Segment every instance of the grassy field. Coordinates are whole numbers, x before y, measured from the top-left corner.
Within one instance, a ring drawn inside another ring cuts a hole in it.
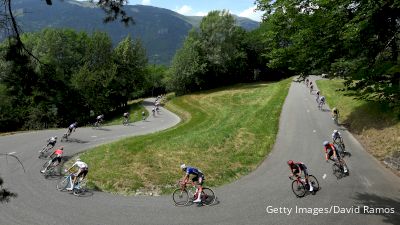
[[[335,105],[339,109],[341,118],[339,118],[339,122],[345,125],[357,138],[371,154],[381,160],[390,153],[395,150],[399,150],[400,142],[400,122],[398,118],[387,105],[367,101],[354,98],[354,93],[347,91],[337,91],[344,88],[342,80],[318,80],[317,84],[322,94],[326,96],[327,102],[332,109]]]
[[[183,120],[178,126],[158,133],[126,139],[113,143],[97,147],[82,154],[81,158],[90,166],[89,180],[90,184],[101,190],[126,194],[134,194],[139,192],[150,193],[168,193],[183,175],[179,167],[182,162],[199,168],[205,173],[207,186],[216,186],[230,182],[252,171],[261,163],[273,146],[278,130],[279,116],[292,79],[288,79],[280,82],[270,83],[244,84],[231,87],[188,95],[174,98],[167,103],[167,107],[179,115]]]

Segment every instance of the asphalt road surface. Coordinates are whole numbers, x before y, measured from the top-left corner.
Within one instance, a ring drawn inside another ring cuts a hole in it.
[[[273,150],[255,171],[230,184],[214,189],[218,198],[215,205],[199,207],[194,205],[183,207],[175,207],[170,196],[137,196],[127,197],[109,193],[95,192],[89,197],[76,197],[68,193],[56,191],[58,179],[45,180],[39,171],[43,161],[37,158],[37,151],[42,147],[45,140],[52,135],[61,136],[65,130],[51,130],[32,132],[0,137],[0,153],[14,152],[22,161],[27,171],[24,173],[20,166],[12,159],[0,159],[1,175],[5,181],[6,187],[17,193],[18,197],[5,204],[0,205],[0,225],[67,224],[155,224],[165,225],[170,224],[285,224],[374,224],[400,224],[400,179],[385,168],[365,151],[349,132],[333,124],[329,111],[318,111],[314,95],[310,94],[304,83],[293,82],[282,111],[278,136]],[[149,117],[148,122],[139,122],[129,126],[111,126],[101,130],[94,130],[90,128],[79,128],[71,136],[75,140],[65,144],[65,154],[70,155],[101,144],[129,136],[154,132],[173,126],[179,122],[179,118],[163,108],[161,114],[155,118]],[[350,171],[350,175],[338,180],[332,173],[331,164],[325,162],[322,144],[323,140],[329,140],[333,129],[339,129],[343,135],[347,149],[353,156],[346,158]],[[285,162],[289,159],[303,162],[308,166],[310,174],[316,176],[322,188],[314,195],[308,195],[302,198],[296,198],[291,189],[291,181],[287,178],[290,172]]]

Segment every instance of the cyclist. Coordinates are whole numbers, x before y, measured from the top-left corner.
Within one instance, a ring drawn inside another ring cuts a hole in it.
[[[75,163],[68,169],[65,171],[68,172],[73,168],[76,166],[78,169],[77,173],[74,174],[73,179],[71,179],[70,188],[67,188],[67,190],[73,190],[75,183],[76,185],[76,181],[80,176],[82,179],[83,180],[85,178],[88,173],[88,165],[79,158],[77,158]]]
[[[103,121],[104,117],[104,115],[102,114],[100,115],[98,115],[96,119],[96,123],[99,124]]]
[[[153,116],[155,116],[156,108],[154,107],[153,106],[152,111]]]
[[[54,154],[55,156],[55,157],[49,161],[49,162],[45,169],[44,169],[39,172],[44,173],[45,173],[50,166],[54,166],[54,167],[60,164],[62,159],[63,154],[63,150],[64,148],[62,145],[60,148],[55,150],[49,157],[51,158]],[[56,162],[57,160],[57,164]]]
[[[144,111],[142,111],[142,120],[144,121],[146,119],[146,115]]]
[[[319,99],[319,103],[317,104],[319,104],[319,108],[322,109],[322,107],[325,103],[325,96],[321,96]]]
[[[334,156],[333,157],[338,159],[339,161],[340,159],[340,157],[335,146],[327,141],[324,141],[323,144],[325,152],[325,158],[327,163],[329,159],[330,160],[335,161],[330,157]]]
[[[339,131],[338,130],[334,130],[332,134],[332,139],[334,143],[343,143],[343,139]],[[338,140],[340,141],[337,141]]]
[[[72,131],[76,132],[75,131],[77,127],[77,124],[79,123],[75,122],[71,124],[68,128],[67,136],[69,136],[72,132]]]
[[[339,111],[335,106],[332,110],[332,117],[335,121],[335,118],[337,120],[339,116]]]
[[[346,152],[344,143],[343,138],[338,130],[334,130],[332,134],[332,139],[333,143],[335,143],[339,144],[339,145],[341,149],[342,152],[343,150],[343,153],[347,153]]]
[[[320,93],[319,89],[318,91],[317,89],[316,96],[316,102],[319,103]]]
[[[48,142],[46,146],[46,147],[45,147],[41,150],[38,152],[43,152],[44,150],[48,151],[50,149],[54,147],[57,141],[57,136],[53,136],[55,137],[51,137],[46,141]],[[47,147],[51,146],[50,148]]]
[[[124,122],[122,123],[127,124],[128,123],[130,114],[128,113],[130,112],[126,112],[123,114],[124,120]]]
[[[309,177],[306,165],[304,163],[300,162],[295,162],[292,160],[288,160],[287,163],[289,167],[292,174],[289,176],[293,176],[300,177],[302,170],[305,178],[305,182],[308,183],[309,187],[309,191],[312,192],[313,192],[313,187],[309,181]]]
[[[313,85],[312,84],[310,84],[310,94],[312,93],[313,90]],[[311,82],[310,82],[311,83]]]
[[[189,180],[190,175],[194,175],[194,178],[193,176],[192,181],[196,184],[197,188],[196,193],[198,194],[196,199],[192,202],[197,203],[201,202],[200,195],[201,197],[202,189],[202,185],[204,181],[204,174],[198,169],[193,167],[189,167],[184,164],[183,163],[180,167],[185,173],[185,175],[182,180],[186,184]]]

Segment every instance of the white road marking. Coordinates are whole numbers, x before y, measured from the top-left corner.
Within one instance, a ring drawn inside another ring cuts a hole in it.
[[[313,133],[317,132],[315,131],[317,130],[313,130]]]
[[[307,113],[311,112],[309,111],[311,110],[307,110]]]
[[[372,186],[371,182],[364,176],[361,176],[361,178],[365,181],[363,182],[364,184],[365,185],[369,187]]]
[[[11,152],[7,154],[12,155],[16,153],[17,152]]]
[[[91,136],[92,138],[96,138],[98,136]]]
[[[326,175],[327,176],[325,173],[322,177],[324,179],[326,179]]]

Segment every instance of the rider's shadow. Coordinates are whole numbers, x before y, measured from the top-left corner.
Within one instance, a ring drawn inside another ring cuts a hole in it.
[[[100,127],[98,128],[93,128],[96,130],[109,131],[111,131],[111,129]]]
[[[73,142],[82,144],[90,142],[88,141],[75,138],[68,138],[67,142]]]

